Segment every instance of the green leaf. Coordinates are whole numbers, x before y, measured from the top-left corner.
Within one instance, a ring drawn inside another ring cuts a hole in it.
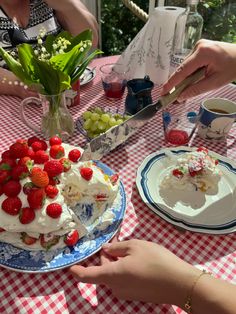
[[[32,62],[34,58],[34,52],[32,46],[28,44],[25,43],[17,46],[18,51],[18,55],[19,61],[22,67],[25,74],[25,77],[28,77],[28,80],[32,80],[34,82],[36,81],[34,77],[34,66]]]
[[[88,30],[86,30],[74,37],[73,37],[70,39],[71,45],[67,47],[66,52],[70,50],[82,41],[84,42],[85,41],[91,41],[92,43],[93,34],[92,36],[92,32],[89,28]]]
[[[70,88],[71,85],[70,82],[71,81],[69,76],[58,69],[54,69],[51,65],[44,61],[39,61],[41,60],[34,59],[33,63],[34,63],[35,74],[38,78],[40,82],[44,89],[44,94],[56,95],[60,93],[66,89]]]

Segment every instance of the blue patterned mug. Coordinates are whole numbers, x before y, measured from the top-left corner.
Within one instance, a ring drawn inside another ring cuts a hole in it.
[[[236,103],[232,101],[222,98],[211,98],[202,102],[199,113],[199,119],[197,125],[198,134],[201,138],[211,140],[218,140],[218,141],[226,139],[233,124],[236,120]]]

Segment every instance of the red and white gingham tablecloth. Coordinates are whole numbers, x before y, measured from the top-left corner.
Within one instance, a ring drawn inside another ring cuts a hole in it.
[[[166,146],[163,135],[161,115],[157,114],[142,130],[133,136],[123,145],[103,158],[102,161],[119,173],[124,184],[127,197],[127,211],[121,228],[120,239],[138,238],[156,242],[164,246],[186,261],[198,267],[203,267],[209,270],[217,277],[236,283],[236,233],[225,235],[211,235],[180,231],[153,213],[142,201],[135,184],[136,173],[137,169],[145,157],[161,148]],[[40,314],[69,314],[77,313],[81,314],[102,313],[184,313],[184,311],[174,306],[168,305],[155,305],[147,303],[121,301],[112,296],[111,292],[107,287],[88,284],[79,283],[64,269],[48,273],[38,274],[20,273],[0,268],[1,285],[0,292],[0,313],[9,314],[15,313]],[[19,138],[27,138],[34,135],[34,132],[24,125],[20,118],[19,109],[20,98],[0,96],[0,153],[7,149],[12,142]],[[118,106],[122,111],[126,93],[121,102],[111,102],[105,99],[99,75],[99,66],[106,63],[115,62],[117,56],[95,59],[90,66],[96,70],[96,77],[89,83],[81,87],[81,104],[70,109],[75,120],[79,117],[84,110],[92,105],[97,106]],[[230,84],[218,90],[195,98],[187,103],[190,107],[197,110],[202,99],[212,97],[222,97],[236,101],[236,87]],[[236,144],[232,138],[226,143],[207,143],[209,149],[235,160],[236,156]],[[84,146],[85,140],[77,130],[69,143]],[[94,265],[99,264],[99,253],[84,261],[82,265]],[[195,136],[190,145],[195,146],[206,145],[204,141]],[[152,95],[154,102],[158,97],[158,88],[154,88]],[[236,138],[236,127],[232,129],[231,135]],[[32,119],[39,119],[33,115]]]

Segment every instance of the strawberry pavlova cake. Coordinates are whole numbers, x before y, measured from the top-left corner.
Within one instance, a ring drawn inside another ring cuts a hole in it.
[[[95,222],[98,217],[103,214],[107,207],[111,205],[117,197],[119,185],[119,179],[117,174],[107,176],[93,161],[79,162],[83,149],[62,143],[59,137],[53,136],[48,143],[36,137],[32,137],[27,140],[18,140],[2,153],[2,159],[0,163],[0,241],[12,244],[18,247],[30,250],[46,250],[75,245],[89,230],[88,226]]]
[[[217,187],[222,174],[218,166],[218,160],[213,158],[209,153],[207,149],[203,147],[198,147],[195,151],[183,153],[180,157],[176,159],[175,164],[169,168],[167,172],[161,182],[161,189],[176,189],[190,191],[200,191],[205,192],[213,188]]]

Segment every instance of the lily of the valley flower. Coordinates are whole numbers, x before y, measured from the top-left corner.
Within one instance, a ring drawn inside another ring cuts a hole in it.
[[[37,91],[42,94],[51,95],[55,95],[59,94],[65,90],[71,88],[72,84],[78,80],[91,60],[98,54],[103,53],[98,49],[89,54],[92,44],[92,30],[87,30],[74,37],[69,33],[64,31],[56,36],[52,35],[47,36],[45,41],[43,41],[44,34],[43,30],[38,37],[38,44],[34,48],[30,44],[24,43],[17,46],[17,56],[13,56],[2,48],[0,46],[0,53],[10,69],[19,79],[22,83]]]

